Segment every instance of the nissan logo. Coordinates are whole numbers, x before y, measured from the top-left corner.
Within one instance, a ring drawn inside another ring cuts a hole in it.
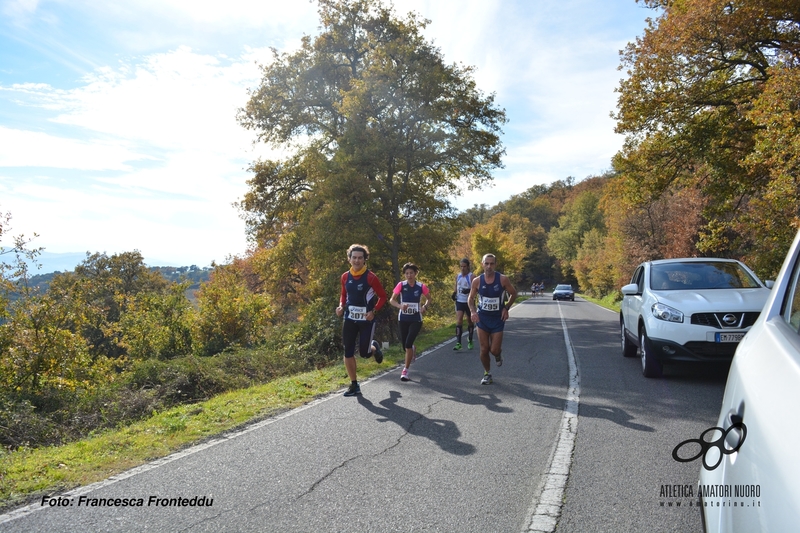
[[[731,326],[735,325],[738,321],[736,315],[732,314],[728,313],[730,314],[726,314],[722,317],[722,321],[727,325]]]

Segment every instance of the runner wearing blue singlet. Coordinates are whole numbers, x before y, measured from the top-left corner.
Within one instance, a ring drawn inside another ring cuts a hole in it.
[[[477,323],[480,348],[480,359],[485,371],[481,384],[487,385],[492,383],[492,377],[490,371],[490,355],[494,355],[497,366],[501,366],[503,362],[502,353],[502,342],[504,325],[509,316],[508,310],[515,300],[517,295],[516,290],[507,277],[496,271],[496,257],[492,254],[485,254],[482,260],[484,273],[473,280],[468,300],[473,322]],[[508,300],[504,302],[504,293],[508,293]],[[476,300],[479,296],[479,302],[476,308]]]
[[[475,276],[470,270],[470,263],[469,259],[465,258],[460,261],[460,266],[461,272],[457,275],[455,283],[455,307],[457,316],[456,333],[456,343],[453,350],[458,350],[462,349],[463,322],[465,314],[468,322],[468,348],[472,350],[473,344],[474,324],[467,304],[467,300],[471,287],[471,283]]]
[[[356,348],[363,358],[374,356],[376,363],[382,363],[383,355],[378,342],[373,339],[375,328],[375,315],[387,301],[387,295],[380,281],[375,274],[367,269],[366,262],[369,256],[369,250],[365,245],[353,244],[348,248],[347,255],[352,268],[342,274],[341,283],[340,303],[335,311],[337,316],[343,317],[342,336],[344,347],[344,365],[351,383],[344,396],[354,396],[362,394],[357,379],[357,368],[355,356]]]
[[[412,263],[405,263],[402,268],[406,280],[397,284],[388,303],[399,310],[398,316],[400,339],[405,350],[405,364],[400,377],[401,381],[409,381],[409,368],[416,355],[415,340],[421,330],[423,316],[431,302],[429,287],[417,281],[416,277],[419,270],[418,266]]]

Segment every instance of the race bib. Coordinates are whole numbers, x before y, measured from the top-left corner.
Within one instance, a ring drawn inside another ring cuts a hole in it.
[[[403,314],[410,315],[417,314],[419,311],[419,304],[415,302],[413,303],[406,303],[407,307],[405,311],[402,311]]]
[[[362,321],[366,320],[367,307],[353,306],[352,305],[348,307],[348,318],[352,320],[358,321]]]
[[[500,298],[488,298],[482,297],[480,303],[480,310],[485,311],[498,311],[500,308]]]

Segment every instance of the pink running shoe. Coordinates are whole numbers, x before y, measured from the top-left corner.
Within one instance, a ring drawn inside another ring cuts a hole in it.
[[[400,379],[402,380],[400,381],[409,381],[410,379],[408,376],[408,369],[406,368],[404,368],[401,373]]]

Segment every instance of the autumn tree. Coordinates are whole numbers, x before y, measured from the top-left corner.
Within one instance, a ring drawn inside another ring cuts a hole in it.
[[[594,229],[602,236],[606,232],[603,214],[599,208],[599,198],[596,192],[588,190],[583,192],[572,201],[565,205],[563,214],[559,217],[558,226],[551,229],[548,236],[547,245],[550,252],[560,262],[562,273],[568,279],[574,276],[574,269],[573,262],[577,257],[587,234]]]
[[[528,238],[529,254],[525,259],[519,283],[524,283],[526,287],[535,282],[551,281],[555,278],[560,278],[559,270],[556,265],[556,261],[547,248],[548,234],[552,228],[557,226],[560,212],[566,200],[572,193],[575,182],[574,178],[569,177],[564,180],[558,180],[550,184],[538,184],[519,194],[513,195],[506,201],[500,203],[496,208],[509,214],[522,216],[531,222],[533,230]]]
[[[85,301],[77,291],[55,287],[50,289],[44,294],[31,294],[14,302],[10,317],[0,327],[0,334],[4,340],[0,357],[0,387],[13,394],[32,399],[40,404],[60,395],[59,391],[69,391],[94,388],[98,374],[104,374],[109,366],[107,358],[101,355],[91,355],[91,345],[81,333],[91,326],[89,318],[91,313],[85,306]]]
[[[800,3],[777,0],[641,0],[644,5],[656,9],[659,15],[649,21],[644,34],[622,52],[622,67],[629,74],[619,85],[617,131],[626,135],[625,145],[613,163],[629,188],[621,197],[628,206],[639,207],[685,189],[696,190],[704,200],[696,247],[702,253],[739,256],[770,256],[765,265],[784,255],[790,242],[781,231],[781,243],[763,239],[764,215],[759,213],[778,189],[797,199],[797,184],[785,179],[786,174],[774,169],[778,161],[791,159],[788,146],[777,144],[784,133],[791,135],[791,119],[780,124],[772,110],[789,110],[795,103],[797,77],[792,75],[800,59]],[[778,208],[769,211],[769,216],[781,217],[775,224],[782,228],[796,223],[796,200],[794,209]],[[775,125],[782,133],[774,137]]]
[[[614,292],[617,287],[617,278],[613,255],[607,244],[607,235],[597,228],[593,228],[584,235],[582,246],[578,249],[575,259],[570,263],[581,291],[594,296],[601,297]]]
[[[267,254],[280,266],[267,274],[284,278],[278,284],[307,302],[323,289],[316,284],[344,265],[343,250],[354,241],[370,245],[370,267],[397,282],[403,262],[412,261],[422,264],[429,276],[444,276],[449,270],[450,239],[462,227],[448,198],[463,189],[479,188],[492,179],[491,171],[501,166],[502,148],[499,137],[506,113],[495,106],[493,95],[485,96],[475,85],[470,67],[446,63],[440,52],[420,34],[429,22],[412,13],[401,19],[379,0],[319,0],[321,33],[315,37],[305,36],[298,51],[282,54],[274,51],[273,61],[262,67],[262,79],[237,117],[243,126],[256,132],[258,140],[281,148],[290,155],[280,160],[263,160],[253,163],[249,191],[238,204],[253,242],[272,251]]]
[[[512,215],[505,212],[500,212],[494,216],[485,224],[476,225],[470,235],[472,248],[472,256],[478,261],[487,253],[495,254],[497,271],[506,275],[514,281],[518,281],[523,270],[525,258],[531,254],[531,248],[529,244],[536,232],[536,228],[526,219],[519,215]]]
[[[36,392],[49,389],[73,389],[77,387],[86,387],[93,373],[86,368],[90,362],[88,344],[75,330],[75,326],[84,324],[84,310],[80,303],[57,291],[41,295],[30,286],[30,270],[42,248],[30,248],[31,239],[21,235],[13,235],[8,246],[0,246],[0,388],[6,393],[14,394]],[[11,213],[5,213],[0,218],[0,243],[11,234]]]
[[[139,360],[152,358],[161,359],[169,359],[186,355],[192,353],[193,343],[192,329],[194,324],[194,311],[186,295],[190,282],[171,283],[162,290],[141,292],[118,296],[120,306],[126,310],[120,317],[118,327],[120,339],[119,343],[130,359]]]
[[[257,289],[257,278],[251,271],[249,262],[242,260],[235,260],[231,264],[216,266],[208,282],[202,285],[197,294],[198,306],[195,337],[198,351],[201,355],[213,355],[231,346],[251,347],[264,341],[273,315],[269,297]]]
[[[751,201],[742,223],[749,228],[753,241],[760,244],[742,257],[746,262],[765,276],[771,277],[777,274],[782,264],[783,253],[800,227],[800,109],[800,71],[795,64],[790,63],[770,68],[771,76],[764,88],[763,92],[746,115],[757,127],[754,150],[747,155],[744,164],[746,168],[754,170],[764,168],[770,177],[761,190]]]
[[[150,292],[161,293],[167,289],[168,283],[159,273],[150,270],[145,264],[140,252],[134,251],[109,255],[102,253],[87,254],[86,259],[76,266],[73,272],[62,273],[55,277],[51,285],[51,290],[65,294],[64,298],[81,302],[83,308],[80,334],[85,338],[94,356],[120,357],[126,354],[120,327],[120,320],[131,298],[138,294]]]

